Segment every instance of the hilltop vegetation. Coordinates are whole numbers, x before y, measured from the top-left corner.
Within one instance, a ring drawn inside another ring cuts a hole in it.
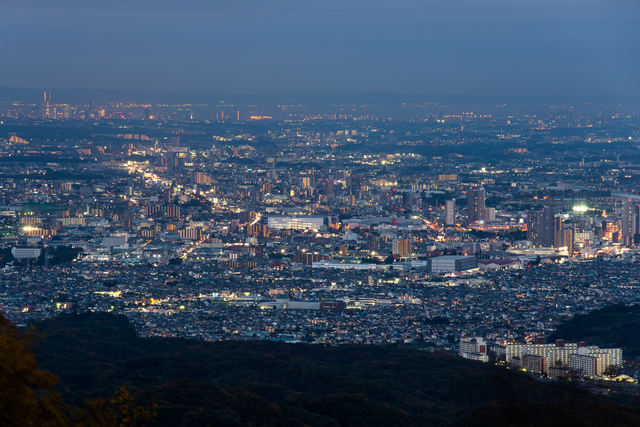
[[[271,426],[380,426],[554,425],[615,426],[640,425],[640,411],[636,408],[614,406],[604,398],[594,396],[575,384],[563,382],[542,383],[518,372],[442,354],[433,354],[409,348],[347,345],[338,347],[263,341],[242,342],[238,341],[206,342],[185,339],[139,338],[125,316],[103,313],[58,316],[39,323],[36,328],[43,334],[35,349],[40,366],[60,377],[62,394],[68,402],[78,405],[96,396],[107,396],[123,384],[131,390],[140,405],[157,404],[156,426],[260,425]]]
[[[68,407],[55,387],[59,380],[55,375],[38,368],[36,361],[30,347],[33,337],[33,329],[19,330],[0,314],[0,402],[0,426],[75,427],[135,427],[145,425],[155,417],[154,404],[143,407],[133,405],[134,398],[124,386],[110,396],[102,397],[83,402],[82,407]]]
[[[604,307],[584,315],[576,315],[571,319],[559,325],[555,332],[548,337],[551,341],[561,338],[569,342],[584,341],[591,345],[597,345],[601,347],[609,347],[622,348],[624,358],[634,358],[640,356],[640,305],[625,306],[623,303]]]

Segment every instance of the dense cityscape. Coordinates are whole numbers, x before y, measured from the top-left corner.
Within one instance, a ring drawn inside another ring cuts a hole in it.
[[[390,105],[245,105],[221,101],[211,105],[164,105],[112,103],[73,105],[53,103],[54,94],[43,93],[41,102],[0,104],[1,240],[0,308],[18,326],[65,312],[111,311],[127,315],[141,336],[184,337],[208,340],[273,340],[330,344],[402,344],[460,352],[465,357],[486,361],[518,343],[541,343],[563,321],[611,304],[637,304],[640,232],[640,120],[632,105],[441,105],[433,103]],[[482,350],[465,350],[469,344],[488,343]]]
[[[640,64],[640,1],[348,1],[72,0],[6,0],[0,5],[3,63],[0,82],[0,426],[95,427],[636,427],[640,425]]]

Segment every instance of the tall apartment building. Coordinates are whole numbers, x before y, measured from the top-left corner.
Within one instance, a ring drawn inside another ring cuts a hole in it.
[[[554,216],[554,210],[551,208],[543,208],[537,211],[532,210],[527,212],[527,240],[531,241],[534,247],[556,247],[555,232],[556,228],[556,224]]]
[[[636,222],[636,204],[630,199],[624,201],[622,208],[622,217],[621,238],[621,242],[626,246],[631,246],[633,243],[633,236],[637,233]]]
[[[588,369],[583,367],[589,365],[588,373],[595,372],[587,376],[599,376],[611,366],[622,366],[622,350],[618,348],[611,348],[603,349],[597,346],[587,346],[585,342],[573,343],[565,343],[564,340],[556,340],[556,342],[551,344],[508,344],[505,349],[506,362],[509,363],[513,360],[520,359],[523,365],[525,356],[531,355],[544,358],[543,370],[539,373],[546,373],[550,367],[556,367],[560,366],[572,369]],[[594,363],[588,361],[593,359],[580,358],[575,356],[587,356],[592,357],[597,361]],[[580,374],[586,375],[586,370]]]
[[[570,354],[569,359],[568,368],[574,371],[582,376],[590,377],[594,377],[598,375],[598,359],[597,357],[584,354]]]
[[[485,362],[489,362],[488,351],[488,347],[486,343],[483,338],[479,337],[475,337],[462,340],[459,345],[459,355],[464,358],[474,360]]]
[[[194,175],[194,180],[196,184],[210,184],[218,182],[206,174],[201,172],[195,172]]]
[[[485,192],[484,188],[480,187],[481,188],[469,190],[467,193],[467,223],[471,224],[475,222],[482,221],[485,219]]]
[[[394,239],[392,243],[392,251],[393,255],[405,256],[411,254],[411,239]]]
[[[445,201],[445,225],[448,226],[453,226],[455,225],[456,213],[456,202],[454,198],[453,200],[449,200]]]
[[[202,236],[202,229],[198,227],[189,227],[182,229],[178,230],[178,234],[182,239],[189,240],[200,240]]]
[[[494,207],[488,207],[490,208],[485,208],[485,216],[484,218],[485,222],[491,222],[496,220],[496,211]]]

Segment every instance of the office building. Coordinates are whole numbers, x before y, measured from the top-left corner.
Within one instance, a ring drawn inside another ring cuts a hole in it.
[[[427,269],[432,273],[437,273],[460,272],[477,268],[477,258],[474,256],[458,256],[453,255],[449,256],[443,256],[427,259]]]
[[[305,230],[309,229],[318,230],[325,230],[331,225],[331,217],[325,216],[309,216],[299,215],[301,216],[287,215],[280,216],[273,215],[263,216],[261,222],[271,230],[281,230],[286,229]]]
[[[11,249],[11,253],[15,259],[20,260],[25,259],[38,258],[41,253],[41,248],[26,248],[14,247]]]

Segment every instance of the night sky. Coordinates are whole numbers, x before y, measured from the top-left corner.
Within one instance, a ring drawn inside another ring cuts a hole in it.
[[[256,94],[388,92],[393,93],[475,95],[640,95],[640,0],[601,1],[587,0],[435,0],[323,0],[102,0],[3,0],[0,5],[1,61],[0,86],[55,89],[76,88]]]

